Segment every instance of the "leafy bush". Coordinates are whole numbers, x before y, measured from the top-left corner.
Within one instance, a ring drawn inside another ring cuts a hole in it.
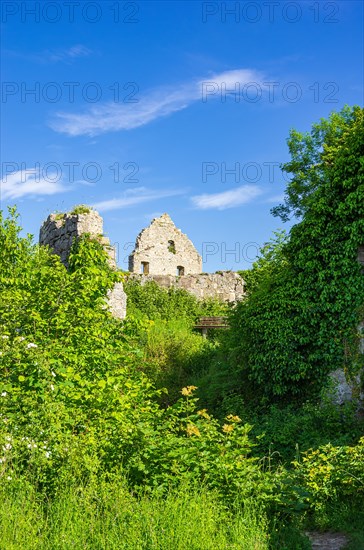
[[[317,449],[305,452],[301,461],[295,461],[296,472],[298,480],[309,492],[307,499],[309,506],[314,509],[320,509],[333,502],[348,501],[352,506],[363,504],[364,492],[364,438],[363,436],[355,446],[334,446],[329,444],[321,446]]]
[[[364,226],[363,208],[364,200],[364,166],[362,161],[364,110],[359,108],[345,109],[314,125],[310,133],[302,134],[292,130],[288,143],[292,159],[282,167],[292,178],[286,189],[286,204],[274,210],[285,220],[291,213],[303,218],[294,225],[286,242],[278,235],[271,244],[262,248],[262,257],[254,264],[251,274],[246,273],[248,299],[238,305],[232,318],[232,331],[233,363],[241,367],[249,397],[265,398],[278,401],[294,399],[301,401],[318,394],[327,381],[329,372],[345,366],[350,373],[358,372],[363,365],[363,357],[359,352],[358,326],[363,315],[364,293],[364,279],[360,265],[357,260],[358,247],[363,244]]]
[[[217,300],[209,299],[200,301],[185,290],[172,287],[168,289],[164,289],[159,286],[153,281],[149,281],[143,284],[134,279],[130,279],[125,282],[124,287],[128,297],[128,314],[140,317],[146,317],[153,320],[160,319],[167,320],[184,319],[192,325],[199,316],[206,315],[224,315],[229,307]]]

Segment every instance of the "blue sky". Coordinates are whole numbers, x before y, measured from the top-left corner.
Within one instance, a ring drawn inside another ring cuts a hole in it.
[[[94,205],[104,217],[104,228],[113,243],[118,243],[119,264],[122,268],[138,233],[154,217],[167,211],[180,229],[187,233],[204,257],[204,271],[248,268],[260,246],[283,224],[270,214],[271,207],[279,203],[286,184],[278,165],[288,159],[286,140],[291,128],[308,131],[312,123],[347,104],[363,104],[363,1],[237,2],[163,1],[111,2],[13,2],[2,0],[2,83],[1,208],[17,203],[23,228],[37,237],[41,222],[53,211],[65,211],[80,203]]]

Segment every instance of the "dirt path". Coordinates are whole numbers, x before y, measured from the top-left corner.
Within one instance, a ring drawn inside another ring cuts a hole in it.
[[[310,532],[305,532],[306,536],[310,539],[312,546],[312,550],[339,550],[343,549],[348,542],[349,542],[347,536],[341,533],[336,533],[328,532],[330,533]]]

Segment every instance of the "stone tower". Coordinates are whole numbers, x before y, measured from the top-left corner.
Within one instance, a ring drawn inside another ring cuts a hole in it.
[[[68,258],[73,241],[82,235],[87,234],[96,239],[102,244],[109,257],[110,266],[114,268],[116,267],[115,249],[111,246],[108,238],[103,235],[103,220],[97,211],[87,207],[82,207],[81,213],[77,213],[77,209],[73,212],[61,214],[50,214],[41,226],[39,238],[39,243],[50,246],[56,254],[60,256],[61,261],[67,266]]]
[[[151,225],[141,231],[136,240],[135,249],[129,257],[129,271],[132,273],[142,273],[146,275],[176,275],[180,276],[192,274],[200,274],[202,271],[202,259],[190,239],[177,228],[169,215],[165,213],[161,216],[152,220]]]
[[[85,234],[98,241],[104,248],[109,257],[108,261],[111,268],[116,270],[116,253],[115,248],[111,246],[108,238],[103,235],[103,220],[99,213],[91,208],[83,205],[68,213],[50,214],[41,226],[39,238],[39,244],[49,246],[55,254],[59,255],[62,263],[67,267],[69,254],[74,240],[79,238]],[[122,282],[118,282],[114,284],[113,288],[108,290],[106,300],[107,306],[111,313],[115,318],[122,319],[126,318],[126,311],[127,297],[124,291]]]

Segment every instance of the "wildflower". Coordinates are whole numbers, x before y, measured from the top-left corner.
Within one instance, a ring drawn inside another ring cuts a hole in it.
[[[182,388],[181,393],[184,396],[188,396],[192,395],[193,391],[197,389],[197,387],[192,385],[190,386],[189,386]]]
[[[203,417],[204,418],[209,419],[210,417],[211,416],[207,413],[207,409],[202,409],[198,411],[197,410],[197,414]]]
[[[222,428],[223,432],[226,433],[230,433],[234,430],[234,426],[229,424],[224,424]]]
[[[54,386],[52,383],[50,386],[51,391],[54,391]]]
[[[7,480],[10,481],[12,480],[12,477],[11,476],[7,476]]]
[[[1,397],[6,397],[7,396],[7,392],[5,391],[1,393]]]
[[[46,451],[45,454],[46,458],[49,458],[51,456],[51,452],[50,451]]]
[[[239,416],[230,414],[225,418],[228,420],[232,422],[241,422],[241,420]]]
[[[3,450],[8,451],[6,450],[11,450],[12,446],[10,443],[6,443],[3,447]]]
[[[188,436],[190,436],[194,435],[199,436],[201,435],[199,430],[195,425],[191,424],[189,424],[186,429],[186,432]]]
[[[54,371],[52,371],[51,374],[53,377],[56,377],[56,375]]]
[[[27,349],[33,348],[37,348],[38,346],[34,343],[28,343],[26,347],[27,347]]]
[[[7,335],[2,335],[2,339],[9,339],[9,336]]]

